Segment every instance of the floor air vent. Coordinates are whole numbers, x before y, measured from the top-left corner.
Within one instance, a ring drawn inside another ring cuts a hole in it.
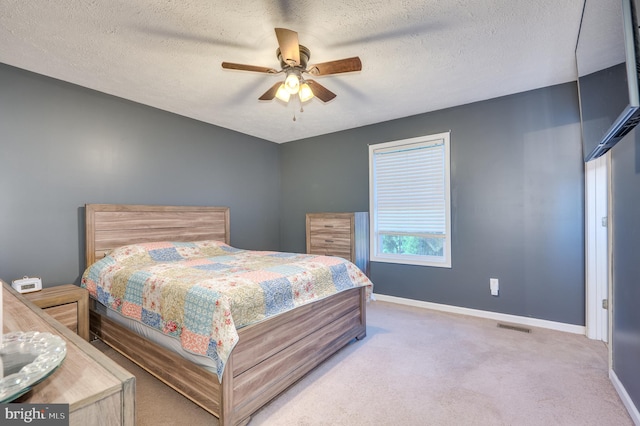
[[[531,329],[519,326],[501,323],[497,323],[497,327],[516,331],[527,333],[531,333]]]

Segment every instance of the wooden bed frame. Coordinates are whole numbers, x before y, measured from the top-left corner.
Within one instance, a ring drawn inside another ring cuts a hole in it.
[[[366,288],[355,288],[297,308],[264,321],[238,330],[239,341],[226,364],[221,384],[216,375],[143,338],[92,309],[90,321],[91,332],[110,346],[174,389],[217,417],[220,425],[235,425],[248,423],[252,414],[334,353],[354,339],[363,339],[366,335]],[[229,207],[194,207],[86,204],[86,259],[87,267],[104,256],[108,251],[121,245],[155,241],[191,241],[213,239],[229,243]]]

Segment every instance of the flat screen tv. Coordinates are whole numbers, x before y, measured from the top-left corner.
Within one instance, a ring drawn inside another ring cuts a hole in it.
[[[576,49],[576,58],[584,159],[589,161],[605,154],[640,121],[640,96],[639,89],[640,71],[637,67],[640,63],[637,11],[637,0],[585,0]]]

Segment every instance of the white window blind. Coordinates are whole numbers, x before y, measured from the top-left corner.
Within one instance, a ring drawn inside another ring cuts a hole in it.
[[[418,234],[444,236],[445,228],[444,144],[441,140],[439,143],[425,143],[378,150],[374,150],[374,163],[377,204],[378,232]]]
[[[372,260],[377,261],[451,267],[449,172],[449,133],[428,136],[370,146],[370,209],[372,218],[371,237]]]

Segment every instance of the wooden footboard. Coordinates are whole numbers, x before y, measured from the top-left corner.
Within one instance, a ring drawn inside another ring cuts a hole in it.
[[[168,385],[220,419],[220,425],[234,425],[247,423],[252,414],[338,350],[355,338],[360,339],[366,336],[366,288],[357,288],[348,290],[301,307],[239,330],[240,339],[226,365],[221,385],[216,375],[149,341],[92,310],[91,315],[91,330],[96,336]]]

